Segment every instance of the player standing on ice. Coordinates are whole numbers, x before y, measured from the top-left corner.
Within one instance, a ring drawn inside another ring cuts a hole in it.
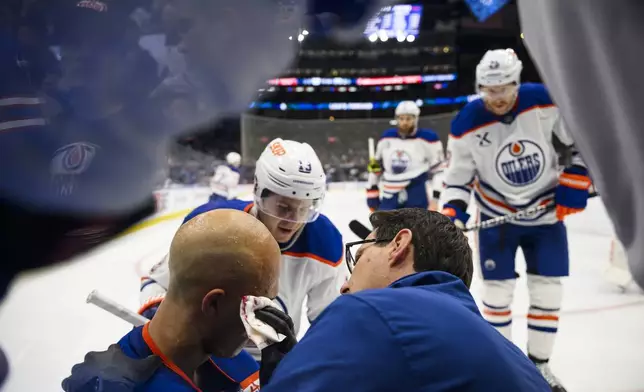
[[[212,192],[210,199],[211,203],[218,200],[227,200],[231,198],[231,192],[238,186],[240,178],[239,169],[241,162],[241,155],[236,152],[229,152],[226,157],[227,165],[221,165],[217,167],[213,176],[210,181],[210,185]]]
[[[402,101],[396,108],[395,113],[397,124],[397,129],[389,129],[384,132],[377,144],[374,155],[370,150],[370,161],[368,167],[369,174],[367,194],[367,203],[371,211],[380,210],[389,210],[407,207],[429,208],[430,204],[426,187],[427,181],[433,179],[432,194],[433,201],[438,198],[441,185],[438,180],[438,176],[443,160],[443,146],[437,134],[431,130],[418,128],[420,109],[413,101]]]
[[[458,225],[464,226],[470,217],[466,211],[473,188],[482,220],[505,215],[530,207],[552,203],[556,204],[556,209],[542,211],[514,222],[479,231],[479,253],[485,289],[483,299],[485,317],[505,336],[511,340],[511,307],[516,279],[515,256],[518,247],[522,248],[526,260],[530,307],[528,315],[528,354],[548,381],[553,391],[566,391],[549,369],[548,362],[553,350],[562,298],[562,277],[569,274],[569,261],[566,229],[562,221],[565,216],[581,211],[586,207],[590,182],[585,164],[573,151],[572,165],[559,174],[558,157],[553,144],[553,138],[557,137],[564,145],[572,147],[573,142],[564,129],[562,119],[543,85],[539,84],[520,84],[522,64],[512,49],[487,51],[476,69],[477,91],[483,97],[467,104],[453,120],[448,145],[448,166],[445,177],[446,188],[440,197],[445,203],[443,211]]]
[[[302,306],[306,298],[308,319],[312,321],[340,294],[340,288],[348,277],[346,269],[341,267],[344,252],[342,237],[335,225],[320,211],[326,191],[326,179],[321,162],[309,144],[275,138],[264,150],[256,164],[254,191],[254,201],[230,200],[211,201],[196,208],[185,218],[184,223],[205,212],[218,209],[234,209],[246,211],[259,219],[269,230],[280,245],[282,255],[281,276],[276,304],[293,319],[295,334],[299,332]],[[164,297],[169,284],[168,257],[152,269],[149,277],[143,278],[141,289],[142,308],[138,312],[151,319]],[[260,351],[251,350],[258,360]]]

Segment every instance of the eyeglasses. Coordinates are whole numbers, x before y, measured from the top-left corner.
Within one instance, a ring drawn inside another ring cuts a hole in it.
[[[351,247],[358,245],[361,245],[369,243],[379,243],[390,242],[394,239],[367,239],[353,242],[345,243],[345,260],[350,273],[352,273],[353,269],[359,258],[361,254],[354,258],[351,252]]]

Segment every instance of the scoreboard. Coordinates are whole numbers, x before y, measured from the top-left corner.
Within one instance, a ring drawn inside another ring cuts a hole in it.
[[[375,16],[370,19],[364,32],[365,36],[369,37],[375,34],[379,36],[385,35],[389,38],[393,38],[401,36],[406,37],[410,35],[416,37],[419,32],[423,6],[421,5],[410,5],[401,4],[391,6],[383,7]]]

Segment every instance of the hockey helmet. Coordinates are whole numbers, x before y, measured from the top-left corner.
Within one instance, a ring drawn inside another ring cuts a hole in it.
[[[401,101],[397,106],[395,112],[395,116],[397,117],[401,115],[409,115],[417,117],[420,115],[420,109],[414,101]]]
[[[518,86],[520,82],[520,77],[522,70],[522,64],[515,52],[511,49],[488,50],[479,63],[476,68],[476,91],[480,94],[480,88],[490,86],[490,87],[507,85],[513,83]]]
[[[239,153],[235,152],[229,152],[226,157],[226,160],[227,164],[236,168],[240,166],[241,164],[241,156]]]
[[[321,163],[312,147],[308,144],[278,138],[269,143],[256,163],[254,196],[257,208],[265,214],[281,219],[296,222],[311,222],[317,218],[326,192],[326,177]],[[270,198],[273,194],[281,196],[281,198]]]

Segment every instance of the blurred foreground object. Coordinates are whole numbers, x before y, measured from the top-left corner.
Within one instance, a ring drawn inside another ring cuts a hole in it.
[[[644,221],[644,180],[644,134],[641,128],[644,121],[644,113],[641,109],[641,94],[644,89],[640,66],[644,56],[640,50],[644,37],[644,25],[640,22],[644,16],[644,3],[633,0],[610,2],[599,0],[588,0],[581,6],[577,3],[552,0],[519,0],[519,11],[526,44],[550,92],[565,118],[575,142],[588,165],[591,174],[615,227],[616,233],[625,249],[633,279],[644,288]]]
[[[297,47],[288,37],[308,24],[323,26],[322,31],[347,37],[360,36],[363,22],[382,5],[379,1],[240,0],[236,1],[168,0],[36,0],[32,1],[3,1],[0,5],[0,184],[0,250],[4,255],[0,283],[0,296],[14,276],[22,270],[47,265],[73,256],[109,239],[154,211],[151,196],[157,182],[156,173],[163,167],[166,144],[171,138],[245,109],[260,85],[283,70],[292,60]]]

